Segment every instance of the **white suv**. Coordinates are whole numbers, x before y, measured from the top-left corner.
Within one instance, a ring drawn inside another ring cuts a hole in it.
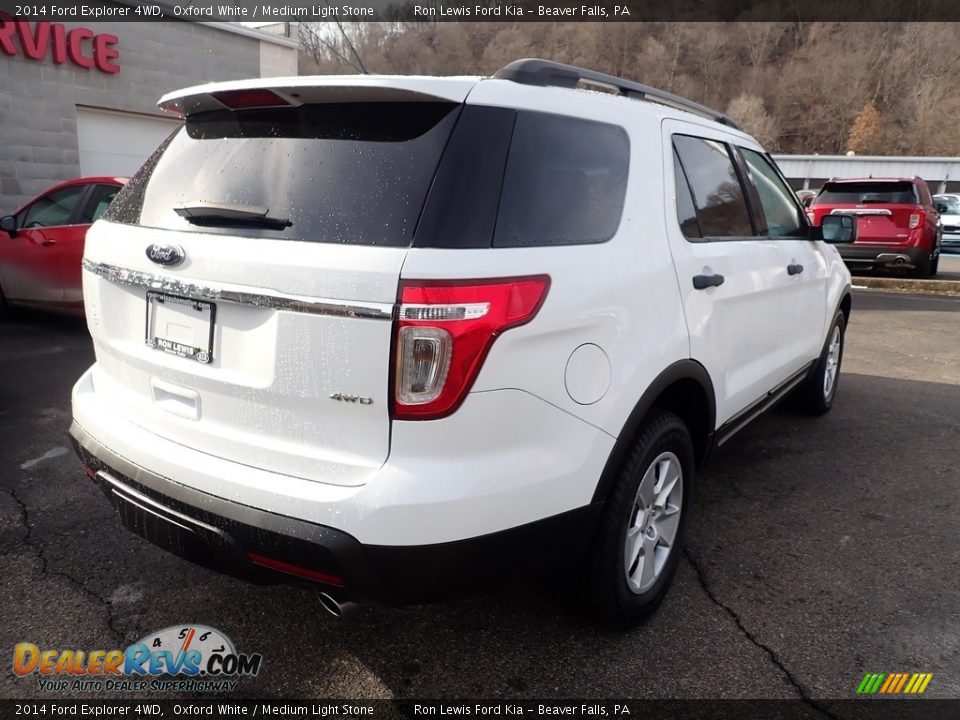
[[[856,231],[849,216],[834,215],[814,229],[771,158],[729,118],[681,98],[607,75],[539,60],[522,60],[489,78],[305,77],[212,84],[169,94],[159,104],[186,120],[130,181],[86,238],[83,297],[98,360],[74,386],[72,435],[88,475],[100,484],[129,528],[182,556],[245,576],[296,576],[320,583],[321,598],[334,613],[346,599],[408,605],[515,571],[560,571],[578,577],[601,620],[627,627],[658,606],[677,567],[698,465],[749,421],[793,390],[814,412],[825,413],[835,397],[850,298],[850,276],[831,242],[851,242]]]

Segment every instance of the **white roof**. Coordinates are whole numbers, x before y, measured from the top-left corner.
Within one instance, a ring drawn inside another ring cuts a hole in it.
[[[313,75],[305,76],[259,78],[244,80],[210,83],[174,91],[163,96],[158,103],[161,109],[187,114],[223,107],[211,97],[212,93],[253,89],[270,89],[295,105],[304,102],[330,102],[349,97],[351,101],[382,100],[397,100],[420,101],[443,100],[461,103],[481,78],[477,77],[435,77],[368,75]]]

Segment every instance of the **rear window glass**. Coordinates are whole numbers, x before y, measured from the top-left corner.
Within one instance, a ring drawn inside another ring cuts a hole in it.
[[[185,126],[171,137],[115,199],[107,213],[106,219],[166,229],[284,239],[379,246],[409,246],[423,203],[460,106],[449,103],[373,103],[309,104],[298,108],[211,112],[189,117]],[[174,208],[206,203],[267,211],[270,218],[287,220],[290,225],[278,229],[229,221],[218,227],[216,220],[197,225],[178,215]]]
[[[934,200],[939,209],[941,214],[960,215],[960,201],[955,198],[935,196]],[[940,207],[944,208],[940,211]]]
[[[868,204],[872,203],[895,204],[916,204],[918,200],[913,184],[909,182],[863,182],[861,183],[829,183],[825,184],[820,194],[814,202],[818,204]]]
[[[618,126],[566,116],[522,111],[517,117],[505,170],[493,243],[495,247],[563,245],[605,242],[612,237],[619,226],[624,204],[629,166],[629,142],[626,132]]]

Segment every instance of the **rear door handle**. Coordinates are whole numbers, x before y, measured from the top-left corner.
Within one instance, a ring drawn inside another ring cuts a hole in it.
[[[697,275],[693,277],[693,285],[695,289],[700,290],[706,289],[710,287],[718,287],[724,283],[724,276],[719,274],[715,274],[711,275]]]
[[[789,275],[796,275],[802,273],[804,268],[802,264],[793,263],[787,266],[787,270]]]

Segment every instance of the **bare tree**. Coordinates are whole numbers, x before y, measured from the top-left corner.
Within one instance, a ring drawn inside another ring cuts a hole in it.
[[[727,114],[742,125],[744,129],[768,149],[776,149],[779,133],[776,121],[767,111],[761,98],[755,95],[741,94],[730,102],[727,108]]]
[[[946,51],[957,44],[956,23],[846,23],[824,22],[785,23],[750,22],[722,23],[610,23],[526,22],[522,23],[398,21],[410,15],[399,12],[394,23],[304,23],[302,27],[304,70],[319,72],[366,72],[444,74],[487,74],[518,58],[536,56],[591,67],[662,88],[718,108],[727,108],[765,143],[783,152],[808,153],[873,152],[885,154],[960,154],[960,94],[951,92],[960,73],[960,53]],[[903,0],[848,0],[867,11],[871,2],[895,3]],[[876,123],[863,115],[868,104],[877,111]],[[505,0],[477,0],[488,6]]]
[[[319,66],[332,60],[336,64],[349,67],[357,72],[365,74],[369,72],[358,48],[363,45],[364,23],[350,23],[351,28],[338,19],[330,22],[301,23],[299,31],[301,49]],[[326,6],[331,7],[328,0]]]

